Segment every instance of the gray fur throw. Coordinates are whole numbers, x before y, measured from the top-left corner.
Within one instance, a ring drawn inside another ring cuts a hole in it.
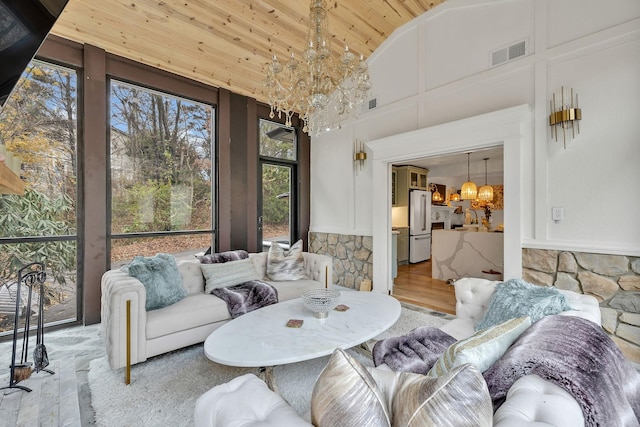
[[[278,294],[276,289],[271,285],[259,280],[252,280],[235,286],[214,288],[210,293],[225,301],[229,312],[233,319],[249,312],[278,302]]]
[[[456,339],[437,328],[427,326],[423,326],[414,329],[407,334],[378,341],[374,346],[372,354],[375,367],[384,364],[395,371],[411,372],[426,375],[439,358]]]
[[[621,427],[639,426],[640,408],[640,375],[626,359],[617,346],[601,327],[588,320],[572,316],[553,315],[541,319],[525,331],[496,363],[483,373],[496,409],[503,403],[508,390],[517,379],[525,375],[534,374],[562,388],[571,394],[582,408],[586,426]]]
[[[197,257],[202,264],[211,264],[222,263],[249,258],[248,252],[244,250],[233,250],[223,252],[204,255]]]

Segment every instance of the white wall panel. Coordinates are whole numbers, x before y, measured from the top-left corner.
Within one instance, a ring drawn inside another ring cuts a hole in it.
[[[553,47],[563,44],[628,21],[640,15],[640,0],[564,0],[560,1],[548,1],[548,47]]]
[[[522,104],[533,104],[533,67],[519,68],[505,74],[492,72],[487,74],[487,78],[473,78],[473,84],[453,84],[441,89],[427,93],[421,99],[421,105],[424,112],[420,118],[420,128],[431,126],[503,109]]]
[[[426,86],[427,90],[474,75],[490,68],[490,52],[502,48],[525,39],[531,41],[533,30],[533,6],[531,1],[523,0],[513,0],[511,1],[487,2],[472,4],[467,3],[457,7],[460,2],[454,3],[451,9],[435,15],[424,23],[425,28],[427,61],[426,70],[421,71],[426,74]]]
[[[578,93],[580,105],[583,111],[583,119],[580,124],[580,133],[574,140],[568,133],[567,150],[563,149],[562,136],[559,142],[550,139],[548,164],[549,174],[548,201],[548,214],[552,206],[564,206],[566,219],[557,223],[547,218],[549,240],[595,241],[614,242],[622,247],[634,245],[640,248],[640,227],[636,215],[627,210],[631,206],[636,206],[630,211],[637,211],[640,204],[636,195],[631,195],[640,183],[640,147],[637,140],[640,133],[640,39],[631,42],[588,55],[551,63],[549,67],[549,93],[559,90],[560,86],[571,87]]]
[[[418,46],[417,28],[415,24],[403,27],[394,33],[394,43],[390,45],[383,45],[381,50],[369,61],[370,77],[373,88],[372,95],[377,98],[377,106],[389,105],[399,100],[418,94],[418,76],[419,72],[417,52]]]

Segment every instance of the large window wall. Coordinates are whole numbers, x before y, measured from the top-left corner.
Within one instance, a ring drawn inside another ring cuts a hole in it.
[[[78,79],[76,70],[39,61],[32,61],[23,74],[13,95],[6,103],[0,115],[0,147],[5,158],[16,157],[20,159],[20,174],[26,185],[24,195],[0,195],[0,336],[13,330],[17,299],[21,301],[19,310],[23,315],[19,323],[24,324],[25,315],[43,305],[45,324],[73,322],[78,319],[80,294],[77,265],[79,264],[77,214],[79,208],[77,139],[78,119]],[[35,291],[29,308],[28,288],[23,285],[18,299],[18,270],[27,264],[36,261],[45,263],[47,276],[43,301]]]
[[[38,232],[20,234],[7,232],[0,237],[3,250],[16,251],[20,245],[39,252],[48,251],[64,258],[59,264],[62,272],[71,261],[74,267],[56,277],[62,285],[56,297],[64,297],[70,322],[92,324],[100,321],[101,277],[105,271],[138,255],[153,255],[158,252],[192,253],[213,246],[213,250],[245,249],[253,252],[261,250],[262,245],[258,238],[258,218],[261,170],[257,121],[269,116],[269,108],[253,99],[197,82],[110,54],[95,46],[78,44],[50,35],[37,54],[51,69],[71,71],[65,78],[74,79],[76,104],[71,108],[58,106],[53,111],[75,119],[57,130],[41,125],[51,119],[30,121],[66,143],[55,146],[44,156],[51,161],[50,170],[34,170],[37,185],[50,190],[33,219],[56,223],[55,232],[45,235]],[[296,124],[298,172],[290,177],[297,194],[295,216],[290,219],[294,239],[306,239],[309,221],[309,138],[299,132]],[[156,124],[157,129],[142,138],[154,142],[137,150],[129,141],[137,121],[110,107],[117,94],[111,87],[114,82],[121,95],[131,96],[131,102],[119,102],[122,109],[144,102],[164,104],[155,114],[164,114],[166,106],[173,108],[166,121],[144,117],[147,122]],[[38,147],[36,134],[29,134],[23,146]],[[16,204],[30,203],[28,197],[13,199]],[[66,290],[74,285],[76,293],[71,300]],[[0,118],[0,126],[15,129]],[[50,90],[61,90],[65,85],[57,84]],[[155,156],[155,173],[149,158]],[[25,155],[25,173],[30,165]],[[51,281],[57,276],[50,270]],[[178,118],[178,102],[182,109]]]
[[[213,142],[215,110],[213,106],[116,80],[110,80],[110,132],[111,244],[111,266],[130,261],[136,255],[151,256],[161,252],[171,254],[178,258],[188,258],[215,245],[213,191],[215,187],[214,150]]]

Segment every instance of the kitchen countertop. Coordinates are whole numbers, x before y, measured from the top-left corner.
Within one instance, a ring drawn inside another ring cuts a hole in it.
[[[504,256],[504,233],[497,232],[463,231],[454,230],[432,230],[432,278],[441,280],[457,279],[463,277],[482,277],[482,270],[491,270],[503,272]]]

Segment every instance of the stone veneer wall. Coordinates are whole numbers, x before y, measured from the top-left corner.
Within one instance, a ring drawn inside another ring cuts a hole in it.
[[[640,363],[640,258],[636,257],[538,249],[523,249],[523,280],[546,286],[555,286],[560,289],[569,290],[594,296],[599,300],[603,327],[616,343],[628,359],[635,363]]]
[[[364,279],[372,280],[373,273],[372,264],[372,247],[373,238],[369,236],[348,235],[329,233],[325,233],[309,232],[309,252],[327,255],[332,257],[333,263],[333,276],[335,284],[359,290],[360,282]]]
[[[529,282],[595,296],[600,302],[603,328],[613,339],[628,359],[635,363],[640,363],[640,257],[634,257],[539,249],[525,249],[523,251],[523,279]],[[309,251],[331,256],[333,260],[333,277],[336,284],[350,288],[358,289],[363,278],[372,280],[372,236],[364,236],[309,232]]]

